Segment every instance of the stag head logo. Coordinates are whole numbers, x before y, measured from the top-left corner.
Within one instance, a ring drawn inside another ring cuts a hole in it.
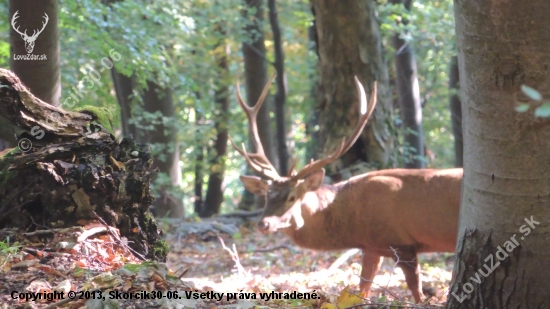
[[[16,11],[12,18],[11,23],[11,24],[13,28],[17,33],[21,35],[22,38],[25,42],[25,47],[28,54],[32,53],[35,45],[35,42],[38,36],[45,28],[49,20],[48,14],[44,13],[43,19],[44,18],[46,19],[43,23],[42,29],[38,31],[37,30],[33,30],[33,34],[31,36],[27,35],[27,29],[23,32],[19,31],[19,27],[16,27],[16,21],[20,16],[18,15],[18,11]]]

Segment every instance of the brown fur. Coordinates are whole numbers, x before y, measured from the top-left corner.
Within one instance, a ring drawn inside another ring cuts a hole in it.
[[[407,169],[391,169],[367,173],[333,185],[320,185],[319,180],[323,179],[324,173],[313,173],[297,183],[277,183],[277,188],[264,182],[264,190],[288,191],[288,197],[294,194],[294,203],[289,198],[285,203],[280,196],[274,201],[266,198],[266,208],[258,226],[265,231],[271,232],[280,229],[301,247],[319,250],[337,250],[358,248],[363,251],[361,290],[367,295],[383,257],[392,257],[403,270],[408,285],[416,302],[420,302],[422,295],[417,254],[423,252],[454,252],[456,243],[461,191],[462,169],[448,169],[444,170],[426,169],[421,170]],[[255,186],[263,186],[260,182]]]

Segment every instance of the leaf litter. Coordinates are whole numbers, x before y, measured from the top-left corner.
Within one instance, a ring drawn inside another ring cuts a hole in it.
[[[17,250],[0,250],[0,309],[15,308],[68,308],[72,309],[121,308],[321,308],[329,309],[369,308],[441,308],[445,302],[453,262],[449,254],[425,254],[420,256],[423,286],[435,290],[436,295],[420,305],[414,305],[402,272],[391,259],[386,259],[374,281],[369,298],[362,298],[358,289],[362,255],[358,251],[324,252],[299,248],[281,233],[266,235],[257,232],[252,221],[210,220],[200,221],[196,219],[178,220],[161,220],[170,251],[166,263],[143,261],[135,257],[125,244],[121,242],[117,230],[92,221],[84,223],[82,227],[48,230],[26,233],[8,229],[0,231],[0,240],[17,241]],[[163,291],[164,299],[124,299],[121,295],[145,295],[139,293],[154,293]],[[31,300],[11,297],[14,290],[16,296],[30,295]],[[76,293],[76,299],[68,299],[68,293]],[[52,297],[32,297],[40,294]],[[166,299],[168,293],[175,299]],[[113,300],[111,295],[119,297]]]

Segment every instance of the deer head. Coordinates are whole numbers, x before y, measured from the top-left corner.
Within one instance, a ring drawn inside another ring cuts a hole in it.
[[[300,211],[301,205],[308,192],[315,191],[321,187],[325,173],[324,166],[335,161],[351,147],[359,136],[373,111],[376,104],[376,82],[374,85],[370,100],[371,103],[367,111],[367,103],[364,88],[356,76],[355,80],[362,114],[352,135],[347,141],[345,137],[338,148],[330,155],[324,158],[311,162],[298,171],[294,169],[296,162],[295,160],[286,176],[280,176],[265,154],[259,136],[256,120],[256,116],[262,105],[268,92],[269,87],[275,76],[273,76],[268,82],[254,107],[248,106],[243,100],[237,82],[237,100],[247,117],[254,147],[257,151],[253,153],[247,152],[243,142],[242,149],[236,146],[231,138],[229,138],[232,145],[246,160],[250,166],[261,177],[241,175],[240,178],[245,188],[255,195],[266,196],[265,208],[258,223],[258,228],[263,232],[272,232],[278,229],[289,227],[291,218],[302,220],[300,215],[295,216],[296,212]],[[298,226],[303,225],[303,222],[296,222]]]
[[[30,36],[28,36],[25,29],[25,32],[21,32],[17,26],[16,28],[16,19],[20,17],[18,14],[18,11],[16,11],[12,18],[11,23],[11,24],[13,28],[17,33],[21,35],[22,38],[25,42],[25,46],[27,53],[31,54],[33,50],[35,45],[35,42],[38,36],[45,28],[49,20],[48,14],[44,13],[43,19],[44,18],[46,19],[43,23],[42,29],[38,31],[37,30],[33,30],[33,34]]]

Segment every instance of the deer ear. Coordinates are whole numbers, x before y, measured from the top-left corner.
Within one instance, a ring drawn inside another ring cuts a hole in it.
[[[265,181],[258,177],[254,176],[248,176],[242,175],[241,174],[240,179],[246,189],[252,193],[256,195],[264,195],[267,193],[268,189],[268,185]]]
[[[306,191],[314,191],[316,190],[322,185],[325,173],[325,169],[321,169],[310,174],[305,178],[303,183],[302,184]]]

